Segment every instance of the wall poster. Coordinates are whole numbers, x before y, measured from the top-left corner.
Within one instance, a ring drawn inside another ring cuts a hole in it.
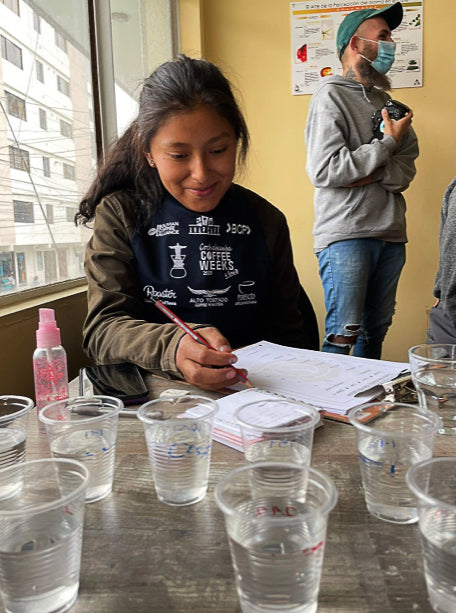
[[[292,91],[294,95],[312,94],[321,79],[329,75],[342,75],[342,67],[336,52],[336,38],[337,30],[342,20],[350,11],[368,8],[378,9],[394,4],[397,0],[384,0],[379,3],[372,0],[306,0],[291,3]],[[396,60],[388,75],[391,80],[393,88],[408,87],[421,87],[423,83],[422,53],[423,27],[423,0],[401,2],[405,13],[402,22],[393,32],[393,38],[396,43]]]

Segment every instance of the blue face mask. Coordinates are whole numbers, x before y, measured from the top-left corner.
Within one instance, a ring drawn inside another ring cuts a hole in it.
[[[370,62],[373,67],[381,74],[386,74],[390,69],[394,62],[395,58],[395,51],[396,45],[394,42],[379,40],[381,41],[376,41],[359,37],[361,39],[369,42],[373,42],[378,44],[378,52],[377,56],[374,60],[370,60],[361,54],[360,55],[365,59]]]

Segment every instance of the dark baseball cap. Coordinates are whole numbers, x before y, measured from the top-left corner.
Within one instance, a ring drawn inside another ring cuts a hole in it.
[[[350,12],[341,23],[338,29],[337,36],[337,52],[340,59],[351,38],[360,25],[366,20],[374,17],[381,16],[386,22],[392,31],[401,23],[403,16],[403,10],[401,2],[397,2],[387,7],[379,9],[363,9]]]

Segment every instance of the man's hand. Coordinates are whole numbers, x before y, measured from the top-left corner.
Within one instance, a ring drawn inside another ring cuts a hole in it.
[[[197,342],[187,335],[183,336],[179,343],[176,358],[176,364],[187,382],[203,389],[216,390],[225,388],[237,382],[237,373],[230,366],[236,362],[238,358],[233,354],[227,339],[215,328],[210,327],[198,330],[198,334],[204,338],[214,349],[210,349]],[[246,375],[246,370],[239,370]]]
[[[405,115],[402,119],[395,121],[390,118],[387,110],[383,108],[382,113],[382,117],[384,121],[384,134],[391,135],[395,140],[398,145],[405,134],[408,130],[412,122],[413,113],[411,109],[407,115]]]

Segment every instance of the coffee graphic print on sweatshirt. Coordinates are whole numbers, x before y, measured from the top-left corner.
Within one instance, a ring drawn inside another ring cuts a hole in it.
[[[204,215],[185,208],[172,197],[168,195],[147,225],[136,230],[132,242],[137,261],[139,278],[150,321],[168,323],[150,299],[158,299],[168,306],[183,320],[192,323],[207,323],[218,328],[230,339],[242,336],[242,329],[253,330],[258,324],[268,291],[267,283],[270,267],[269,259],[264,239],[257,220],[248,204],[242,189],[233,186],[214,210]]]

